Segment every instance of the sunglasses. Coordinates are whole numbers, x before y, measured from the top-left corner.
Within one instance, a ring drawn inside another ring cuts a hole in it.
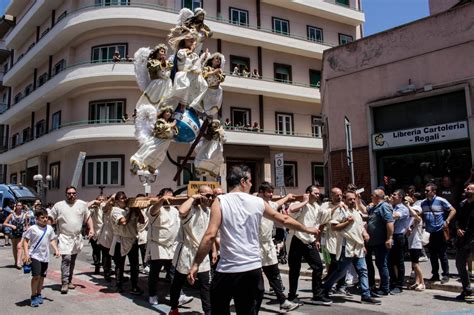
[[[211,199],[215,197],[215,195],[213,194],[207,194],[203,195],[208,199]]]
[[[70,195],[75,195],[78,193],[74,192],[68,192],[65,194]]]

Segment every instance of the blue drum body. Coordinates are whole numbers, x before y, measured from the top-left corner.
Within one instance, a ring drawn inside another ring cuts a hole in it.
[[[193,110],[185,109],[184,113],[179,112],[175,112],[173,117],[176,121],[176,126],[178,130],[178,134],[174,136],[174,142],[186,143],[193,142],[196,138],[199,133],[201,125],[199,119],[196,114]]]

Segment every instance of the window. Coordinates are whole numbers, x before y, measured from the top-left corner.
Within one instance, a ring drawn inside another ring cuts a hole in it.
[[[13,173],[15,174],[11,174],[10,177],[10,184],[17,184],[17,173]]]
[[[311,70],[310,68],[309,72],[310,86],[313,87],[320,88],[321,75],[321,71],[315,70]]]
[[[7,73],[8,72],[8,68],[9,64],[8,62],[4,64],[3,67],[4,73]]]
[[[243,70],[248,69],[245,71],[249,72],[251,68],[250,67],[250,59],[247,57],[245,57],[230,55],[230,72],[232,73],[236,66],[239,70],[239,73],[242,74]]]
[[[24,89],[25,96],[27,96],[32,92],[33,88],[32,84],[28,84],[30,85],[26,86],[25,91]]]
[[[21,171],[20,174],[20,182],[18,182],[24,185],[25,185],[27,181],[25,180],[27,180],[26,176],[26,174],[27,176],[26,171]]]
[[[65,59],[61,59],[58,63],[55,64],[54,69],[54,75],[56,75],[65,69],[66,65],[66,63]]]
[[[196,177],[195,173],[194,160],[193,158],[190,158],[186,163],[180,174],[180,176],[178,182],[178,186],[182,185],[186,185],[191,181],[195,180],[197,181],[202,180],[206,180],[206,178],[202,176],[200,177]],[[178,162],[181,166],[182,160],[183,162],[184,157],[178,157]]]
[[[353,37],[352,36],[339,33],[339,44],[342,45],[349,43],[353,41]]]
[[[23,94],[20,92],[16,94],[14,98],[14,104],[18,103],[23,98]]]
[[[101,101],[94,101],[89,104],[89,123],[112,123],[121,121],[121,119],[125,111],[125,100],[103,100]]]
[[[202,8],[202,1],[200,0],[182,0],[181,3],[181,7],[184,8],[186,7],[187,8],[194,11],[197,8]]]
[[[249,22],[248,17],[248,11],[230,7],[229,10],[229,17],[230,23],[239,25],[244,26],[248,26]]]
[[[323,42],[323,30],[320,28],[315,27],[311,26],[307,26],[307,39],[313,41],[319,42]]]
[[[30,135],[31,137],[31,129],[32,128],[28,127],[24,129],[23,129],[22,133],[22,137],[20,143],[21,144],[27,142],[31,140]]]
[[[295,187],[295,189],[298,185],[297,174],[297,164],[298,163],[294,162],[285,161],[284,164],[284,179],[285,187]]]
[[[322,136],[322,124],[323,126],[322,120],[320,116],[313,116],[311,117],[312,121],[311,123],[312,127],[312,136],[314,137],[321,138]]]
[[[292,135],[293,133],[293,114],[283,113],[276,113],[276,121],[277,133],[279,134]]]
[[[38,82],[38,87],[42,86],[43,85],[47,82],[48,78],[48,74],[46,73],[45,73],[40,76],[39,75]]]
[[[312,169],[312,185],[316,185],[316,186],[320,187],[324,186],[324,169],[323,164],[319,163],[313,163],[315,162],[311,163]]]
[[[61,124],[61,111],[56,111],[58,112],[53,113],[51,123],[51,130],[55,130],[60,128]]]
[[[289,22],[288,20],[272,17],[272,19],[273,29],[272,27],[273,32],[285,35],[290,35]]]
[[[118,44],[112,44],[92,47],[92,51],[91,60],[93,62],[105,62],[112,61],[115,51],[118,51],[121,57],[127,56],[128,44],[124,43],[120,43]]]
[[[274,80],[278,82],[291,83],[292,79],[292,67],[289,65],[274,63]]]
[[[85,165],[85,180],[84,185],[87,186],[119,186],[123,185],[123,178],[124,156],[120,155],[121,156],[99,157],[94,157],[86,158]]]
[[[56,23],[57,23],[67,16],[67,11],[65,11],[60,15],[58,17]]]
[[[349,7],[350,5],[349,0],[335,0],[335,3],[341,5]]]
[[[35,138],[38,138],[44,135],[45,133],[45,119],[38,121],[35,126]]]
[[[98,6],[106,6],[123,5],[128,5],[130,4],[130,0],[95,0],[95,5]]]
[[[19,133],[17,133],[13,135],[12,138],[12,145],[11,143],[12,148],[14,148],[18,145],[20,144],[19,141]]]
[[[50,164],[49,169],[49,175],[51,175],[51,180],[49,183],[49,189],[59,189],[60,187],[60,161],[53,163]]]
[[[251,119],[251,110],[246,108],[241,108],[231,107],[231,122],[232,126],[237,127],[244,127],[248,125],[250,125]]]

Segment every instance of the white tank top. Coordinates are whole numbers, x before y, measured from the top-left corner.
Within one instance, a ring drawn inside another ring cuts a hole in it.
[[[228,273],[243,272],[261,268],[261,261],[259,243],[259,230],[264,209],[264,200],[241,191],[218,196],[221,205],[222,219],[220,230],[220,239],[221,243],[220,252],[220,259],[217,268],[217,272]]]

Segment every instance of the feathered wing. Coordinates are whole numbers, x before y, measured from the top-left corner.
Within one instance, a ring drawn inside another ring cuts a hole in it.
[[[153,49],[146,47],[142,47],[135,52],[134,57],[134,65],[136,78],[139,88],[143,92],[151,81],[148,73],[147,64],[148,58]]]
[[[186,8],[182,8],[179,12],[176,26],[183,26],[185,21],[194,16],[194,14],[190,9]]]
[[[152,134],[157,118],[157,112],[156,108],[152,105],[148,104],[144,104],[137,109],[135,124],[135,136],[141,145],[152,135]]]

